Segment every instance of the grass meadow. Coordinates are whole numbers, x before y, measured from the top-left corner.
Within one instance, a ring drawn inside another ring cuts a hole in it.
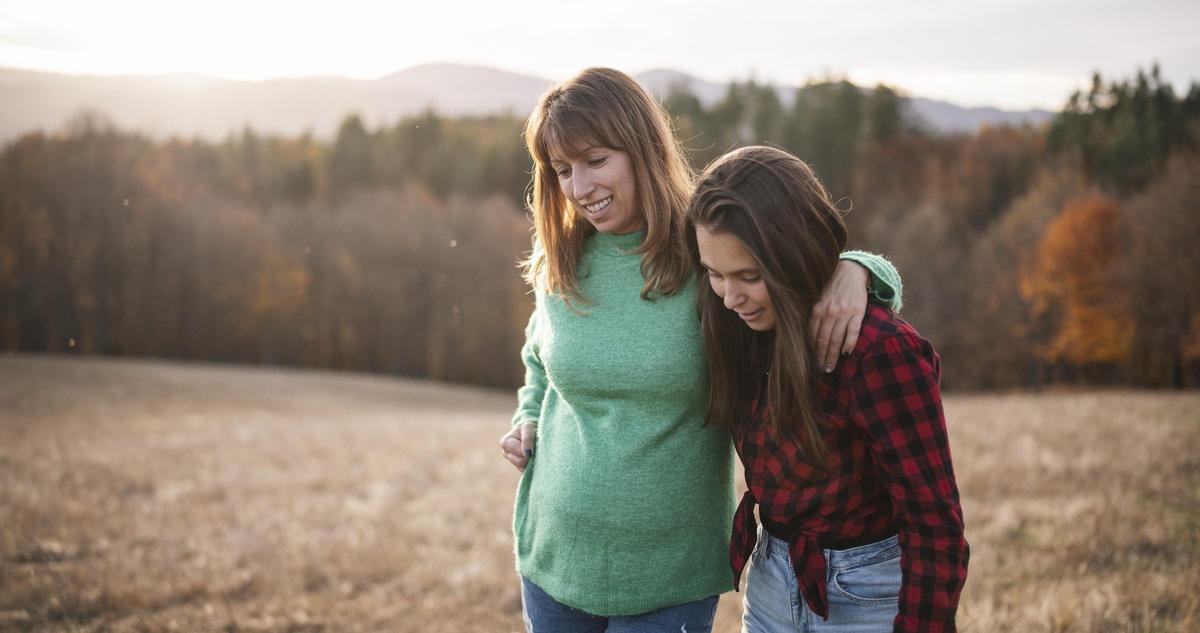
[[[500,455],[497,444],[516,402],[512,393],[356,374],[94,358],[6,355],[0,366],[0,632],[319,631],[521,632],[519,585],[512,565],[511,507],[518,474]],[[973,556],[958,616],[961,632],[1200,631],[1200,392],[1059,391],[1039,393],[948,395],[944,401]],[[716,632],[739,631],[740,594],[722,596]]]

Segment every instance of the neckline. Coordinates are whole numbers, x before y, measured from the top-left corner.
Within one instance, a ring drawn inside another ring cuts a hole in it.
[[[621,235],[598,232],[594,234],[591,240],[593,249],[598,253],[617,256],[630,255],[632,251],[642,246],[646,237],[645,228],[631,233]]]

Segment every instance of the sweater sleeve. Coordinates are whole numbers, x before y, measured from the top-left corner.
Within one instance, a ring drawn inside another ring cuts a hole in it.
[[[863,266],[871,273],[872,285],[869,294],[874,298],[895,312],[899,312],[903,306],[902,299],[902,283],[899,273],[892,263],[882,256],[864,251],[846,251],[841,254],[840,259],[853,261]]]
[[[534,309],[526,329],[526,341],[521,351],[522,360],[525,366],[525,383],[518,391],[518,405],[512,420],[513,426],[529,422],[538,422],[548,383],[540,353],[539,328],[540,307]]]

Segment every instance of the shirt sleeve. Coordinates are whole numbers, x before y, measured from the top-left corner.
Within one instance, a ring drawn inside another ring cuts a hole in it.
[[[955,616],[966,574],[969,551],[964,535],[960,500],[954,477],[939,390],[939,359],[928,342],[912,333],[903,331],[876,342],[866,353],[852,387],[852,413],[864,429],[882,481],[891,496],[901,551],[902,578],[899,608],[893,631],[942,633],[956,631]]]
[[[864,251],[845,251],[840,255],[840,259],[853,261],[865,267],[872,275],[872,286],[869,292],[874,298],[895,312],[899,312],[903,306],[902,299],[902,283],[899,273],[892,263],[883,256]]]
[[[512,420],[513,427],[528,422],[538,422],[539,420],[548,382],[540,355],[539,322],[542,308],[538,307],[533,311],[526,329],[526,341],[520,354],[525,367],[525,383],[517,392],[518,404]]]

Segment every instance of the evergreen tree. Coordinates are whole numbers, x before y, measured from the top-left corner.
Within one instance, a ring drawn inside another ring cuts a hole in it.
[[[1075,153],[1079,155],[1090,178],[1123,194],[1141,191],[1161,174],[1171,153],[1178,148],[1195,146],[1197,121],[1196,109],[1200,96],[1194,83],[1188,97],[1182,101],[1175,96],[1172,86],[1163,80],[1157,63],[1149,75],[1140,70],[1132,81],[1106,83],[1097,72],[1093,77],[1092,87],[1086,95],[1076,91],[1054,122],[1048,136],[1048,147],[1054,154]]]
[[[359,116],[355,114],[346,117],[340,127],[334,144],[330,153],[330,180],[333,191],[338,195],[354,187],[361,187],[371,184],[374,179],[374,169],[371,145],[371,140]]]

